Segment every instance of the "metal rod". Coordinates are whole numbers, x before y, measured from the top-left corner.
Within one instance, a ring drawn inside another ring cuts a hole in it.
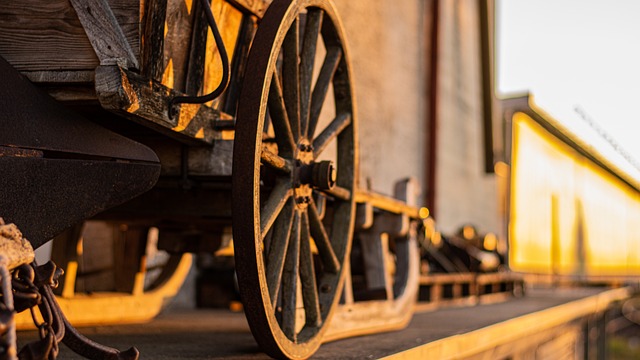
[[[207,95],[197,96],[178,96],[173,98],[170,102],[170,115],[173,115],[173,106],[182,103],[191,103],[200,104],[208,102],[220,96],[226,89],[229,83],[230,75],[230,66],[227,52],[214,17],[211,11],[209,0],[200,0],[210,28],[211,28],[221,59],[223,69],[221,81],[217,88]]]

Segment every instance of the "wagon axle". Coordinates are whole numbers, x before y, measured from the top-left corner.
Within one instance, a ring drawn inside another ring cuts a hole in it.
[[[309,185],[314,188],[322,190],[330,190],[335,186],[337,178],[337,171],[332,161],[321,161],[308,164],[301,164],[298,168],[298,177],[300,185]]]

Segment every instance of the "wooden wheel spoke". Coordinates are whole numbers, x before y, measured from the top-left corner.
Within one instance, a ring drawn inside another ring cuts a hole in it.
[[[323,13],[322,9],[308,9],[301,54],[300,67],[300,92],[301,120],[302,134],[308,135],[309,116],[311,96],[311,86],[317,46],[318,39],[322,25]]]
[[[341,113],[323,130],[321,134],[316,137],[313,142],[314,154],[314,160],[322,153],[329,143],[333,140],[346,128],[351,124],[351,113]]]
[[[237,108],[234,139],[232,188],[233,232],[238,288],[243,300],[247,322],[259,345],[273,358],[310,358],[323,341],[331,316],[340,302],[349,252],[353,238],[355,182],[358,165],[357,123],[348,55],[345,48],[344,30],[331,2],[326,0],[282,1],[269,7],[256,29],[243,29],[243,39],[250,42],[237,103],[244,105]],[[322,190],[333,185],[333,175],[337,175],[337,184],[330,190]]]
[[[263,240],[270,229],[285,205],[292,194],[291,184],[289,181],[280,179],[276,183],[268,198],[261,209],[261,222],[260,226],[261,232],[261,237]]]
[[[319,254],[326,271],[330,273],[339,273],[341,265],[332,246],[328,235],[321,221],[314,203],[312,202],[308,208],[309,216],[309,225],[310,233],[314,240],[319,252]]]
[[[270,298],[272,305],[276,304],[277,298],[280,288],[283,270],[291,232],[294,215],[294,207],[293,200],[291,197],[287,202],[281,214],[277,219],[274,225],[274,230],[271,244],[269,248],[267,259],[267,270],[266,275]]]
[[[327,50],[327,53],[312,94],[310,112],[309,117],[308,136],[313,138],[319,117],[331,82],[342,56],[342,49],[338,47],[333,47]]]
[[[283,331],[287,337],[295,341],[296,339],[296,325],[297,289],[299,273],[300,243],[300,216],[298,212],[294,210],[293,224],[287,251],[282,280],[282,322],[281,326]]]
[[[322,322],[319,302],[318,291],[316,283],[316,278],[313,261],[313,256],[310,245],[309,222],[307,213],[303,213],[301,221],[300,244],[300,272],[303,300],[305,312],[306,325],[316,327],[320,326]]]
[[[314,191],[314,202],[316,211],[320,220],[324,218],[326,212],[327,204],[327,200],[326,195],[318,191]]]
[[[282,70],[284,99],[286,108],[294,138],[297,142],[300,136],[300,100],[299,93],[300,89],[299,66],[299,20],[295,20],[289,30],[283,42],[283,66]]]
[[[295,148],[295,143],[283,97],[283,92],[277,71],[274,71],[268,98],[268,106],[278,145],[281,153],[292,154]]]
[[[275,154],[271,151],[263,144],[261,154],[261,163],[267,165],[273,169],[281,172],[286,174],[290,174],[292,170],[292,165],[290,161]]]

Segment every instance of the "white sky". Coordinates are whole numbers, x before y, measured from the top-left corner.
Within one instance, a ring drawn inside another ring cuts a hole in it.
[[[579,105],[585,112],[636,160],[640,162],[640,0],[497,0],[497,86],[499,95],[528,91],[534,95],[536,103],[584,139],[588,140],[604,154],[622,166],[640,180],[640,171],[621,164],[624,160],[614,152],[606,142],[597,136],[574,110]]]

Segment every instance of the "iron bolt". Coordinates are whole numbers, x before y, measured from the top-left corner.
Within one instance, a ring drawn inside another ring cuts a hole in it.
[[[303,152],[309,152],[313,151],[313,146],[311,145],[305,144],[301,144],[297,147]]]

